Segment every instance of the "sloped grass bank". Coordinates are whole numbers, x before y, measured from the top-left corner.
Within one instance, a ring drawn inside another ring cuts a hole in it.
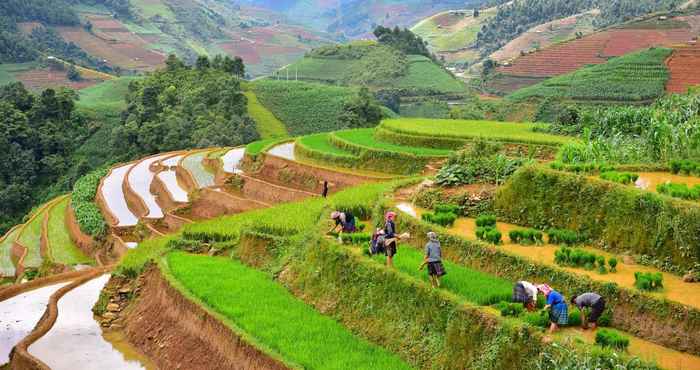
[[[545,229],[551,227],[577,230],[590,239],[615,251],[649,256],[668,269],[683,273],[700,265],[700,212],[699,205],[614,183],[535,166],[520,169],[497,193],[495,199],[495,208],[500,215],[513,223]]]
[[[267,274],[247,267],[235,260],[177,253],[167,255],[167,263],[175,278],[185,286],[189,292],[199,298],[216,311],[230,319],[244,331],[293,363],[309,369],[339,369],[343,368],[364,369],[411,369],[401,359],[378,346],[356,337],[339,323],[320,313],[294,296],[281,285],[270,279]]]
[[[279,138],[287,136],[287,129],[283,123],[271,112],[264,106],[260,103],[257,97],[254,93],[249,91],[244,93],[247,99],[247,106],[249,115],[255,120],[257,130],[261,138],[264,139]]]
[[[442,246],[443,258],[452,262],[511,281],[524,280],[539,282],[546,282],[568,296],[585,292],[594,291],[606,297],[607,304],[612,314],[614,327],[633,333],[642,338],[681,351],[685,351],[696,355],[700,354],[700,337],[694,334],[700,329],[700,311],[681,304],[656,298],[648,294],[632,289],[621,288],[616,284],[595,281],[587,277],[566,271],[557,267],[531,261],[480,241],[470,240],[451,234],[448,230],[405,215],[398,217],[397,229],[403,232],[410,232],[412,237],[409,243],[420,249],[426,243],[425,235],[429,230],[438,233]],[[383,205],[381,212],[390,207]]]
[[[85,255],[72,241],[68,230],[65,223],[65,219],[66,209],[70,199],[66,197],[53,206],[50,210],[48,217],[47,229],[48,249],[52,262],[59,263],[65,265],[88,264],[94,261]]]

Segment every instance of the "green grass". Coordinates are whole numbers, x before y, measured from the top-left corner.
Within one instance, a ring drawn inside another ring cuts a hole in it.
[[[459,16],[454,14],[449,15],[451,23],[446,27],[438,27],[435,17],[447,17],[446,12],[440,13],[420,22],[413,27],[411,31],[422,37],[428,44],[431,49],[437,51],[448,51],[460,49],[468,46],[476,40],[476,36],[484,23],[496,14],[496,7],[483,10],[477,19],[472,18],[472,10],[467,10],[463,16]],[[466,18],[469,22],[465,22],[463,27],[453,27],[462,20],[461,18]]]
[[[409,135],[438,137],[469,140],[483,138],[488,140],[521,143],[529,143],[547,145],[560,145],[575,140],[569,137],[541,133],[532,131],[536,127],[543,127],[539,124],[469,120],[446,120],[411,118],[384,120],[381,125],[385,129],[399,133]]]
[[[264,80],[253,82],[251,86],[259,101],[280,120],[284,123],[289,133],[293,136],[303,135],[320,132],[324,132],[347,128],[347,123],[339,120],[345,102],[356,94],[356,90],[352,88],[332,86],[312,83],[285,81]]]
[[[480,305],[489,305],[504,301],[510,301],[512,294],[512,282],[443,260],[447,274],[441,280],[441,287],[460,296],[464,297],[467,301]],[[424,254],[420,251],[411,247],[403,246],[398,252],[394,260],[394,266],[400,271],[425,282],[429,282],[427,271],[427,266],[421,271],[417,270],[422,262]],[[386,256],[374,256],[375,261],[385,262]]]
[[[350,152],[342,149],[335,146],[330,143],[329,138],[330,134],[326,133],[321,133],[323,134],[318,134],[305,136],[298,139],[298,143],[311,149],[314,150],[333,155],[344,156],[355,156]]]
[[[27,254],[22,264],[26,267],[37,268],[41,266],[43,259],[41,255],[41,243],[42,225],[44,217],[46,213],[46,209],[41,209],[39,214],[30,221],[24,228],[19,238],[20,243],[27,248]]]
[[[147,2],[143,0],[132,0],[131,5],[137,9],[141,14],[145,18],[150,18],[154,16],[158,15],[165,18],[169,21],[176,21],[176,16],[164,2],[152,3],[154,2]]]
[[[7,234],[5,239],[0,243],[0,276],[15,276],[15,267],[11,257],[12,255],[11,248],[12,250],[13,243],[20,229],[16,228]]]
[[[443,156],[447,156],[453,151],[440,149],[417,147],[398,145],[378,140],[374,136],[374,129],[369,129],[359,129],[343,131],[339,131],[332,134],[341,139],[361,147],[366,147],[381,150],[391,151],[429,157]]]
[[[293,80],[298,77],[299,80],[304,80],[330,82],[343,81],[346,77],[347,73],[360,61],[356,59],[342,59],[305,57],[283,69],[279,73],[280,78],[287,78],[287,73],[289,73],[289,79]]]
[[[269,275],[249,268],[232,259],[172,253],[167,256],[168,265],[175,279],[183,285],[189,292],[215,311],[223,315],[243,331],[290,362],[301,365],[304,369],[411,369],[408,364],[381,347],[354,336],[350,331],[334,320],[321,314],[311,306],[296,298],[281,285],[270,279]]]
[[[71,240],[69,232],[66,227],[65,222],[65,215],[69,200],[67,197],[54,206],[49,215],[48,232],[48,237],[50,248],[51,261],[65,265],[88,264],[93,261],[83,253]]]
[[[106,81],[96,85],[83,89],[79,90],[79,100],[76,105],[80,108],[95,110],[104,110],[123,111],[126,107],[126,102],[125,97],[128,91],[129,83],[138,79],[138,77],[122,77],[115,79]]]
[[[247,98],[247,102],[248,114],[255,120],[258,133],[262,139],[278,138],[288,136],[287,130],[283,123],[279,120],[266,108],[259,102],[255,94],[251,92],[245,92],[244,94]]]
[[[209,171],[205,168],[202,162],[209,152],[203,151],[186,156],[182,162],[183,167],[187,169],[192,175],[198,184],[199,188],[203,188],[215,185],[215,176]]]
[[[665,94],[665,85],[670,75],[664,62],[673,50],[664,48],[654,48],[612,59],[604,64],[585,67],[581,69],[564,75],[551,78],[536,85],[521,89],[509,95],[508,99],[519,101],[531,98],[539,98],[552,97],[586,101],[644,101],[657,98]]]
[[[266,139],[253,142],[246,145],[246,154],[253,156],[256,156],[261,153],[269,149],[285,140],[283,137],[283,139],[275,138]]]

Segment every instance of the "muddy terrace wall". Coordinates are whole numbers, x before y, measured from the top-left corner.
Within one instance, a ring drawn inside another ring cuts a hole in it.
[[[633,333],[637,336],[674,349],[700,355],[700,314],[699,310],[676,303],[655,298],[650,295],[634,290],[621,288],[614,284],[595,281],[587,277],[571,273],[559,268],[529,261],[521,257],[512,255],[479,241],[470,241],[450,234],[444,229],[407,216],[398,218],[397,229],[402,232],[409,231],[412,236],[410,243],[421,249],[427,241],[424,237],[429,230],[438,233],[442,246],[443,258],[453,262],[514,281],[525,279],[532,281],[547,282],[566,295],[588,291],[597,291],[605,297],[612,314],[613,327]]]
[[[690,202],[677,200],[631,187],[563,172],[556,171],[537,166],[531,166],[519,170],[496,194],[494,205],[498,215],[512,223],[540,228],[556,227],[577,230],[594,242],[616,251],[651,256],[668,270],[683,272],[700,265],[700,205]]]

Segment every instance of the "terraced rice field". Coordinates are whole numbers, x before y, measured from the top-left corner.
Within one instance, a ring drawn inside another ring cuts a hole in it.
[[[178,183],[176,171],[172,170],[166,170],[161,172],[157,175],[159,179],[163,182],[170,195],[172,196],[174,201],[181,203],[186,203],[189,201],[189,197],[187,191]]]
[[[358,149],[367,148],[386,151],[391,151],[419,156],[434,157],[448,156],[452,151],[448,150],[429,148],[398,145],[376,139],[374,135],[374,129],[357,129],[355,130],[340,131],[330,134],[342,140],[358,147]]]
[[[2,330],[0,330],[0,363],[4,364],[8,362],[10,353],[13,347],[28,335],[34,328],[36,324],[45,312],[50,296],[59,289],[69,283],[59,283],[30,291],[0,302],[0,324],[2,324]],[[5,320],[11,316],[12,320]]]
[[[138,219],[128,207],[122,185],[129,170],[135,164],[128,164],[123,166],[112,169],[109,175],[103,179],[103,184],[101,192],[106,205],[113,217],[116,218],[116,226],[121,227],[126,227],[138,225]]]
[[[39,268],[43,261],[41,250],[42,227],[47,211],[47,206],[43,206],[22,228],[19,235],[18,242],[28,249],[22,264],[26,267]]]
[[[670,74],[670,78],[666,86],[666,91],[670,93],[686,93],[689,87],[700,85],[700,59],[700,46],[695,45],[681,48],[676,48],[667,63]]]
[[[72,241],[68,230],[65,223],[65,219],[66,209],[70,199],[67,197],[54,205],[49,213],[49,218],[47,226],[47,235],[49,246],[48,248],[52,262],[70,266],[80,264],[88,264],[92,262],[92,259],[85,255]]]
[[[412,368],[397,356],[378,346],[357,337],[336,321],[323,315],[310,306],[295,297],[281,285],[271,280],[267,274],[251,269],[232,259],[172,253],[167,256],[167,263],[175,279],[183,285],[188,292],[199,299],[212,309],[233,322],[245,333],[282,356],[286,360],[308,369],[408,369]]]
[[[558,145],[566,143],[573,139],[567,137],[547,134],[532,131],[538,124],[526,123],[517,123],[486,121],[454,120],[420,119],[403,119],[391,119],[383,121],[380,127],[390,131],[408,135],[452,138],[470,140],[481,138],[498,141],[530,143],[548,145]]]
[[[288,135],[286,127],[280,120],[276,118],[272,112],[271,112],[261,104],[253,92],[245,92],[244,94],[247,99],[247,106],[249,115],[256,121],[256,128],[262,139],[267,139],[271,138],[284,137]]]
[[[0,241],[0,277],[12,277],[16,274],[15,266],[12,260],[12,248],[14,241],[19,233],[19,228],[14,228],[7,233]]]
[[[610,58],[657,46],[669,46],[686,42],[694,36],[690,28],[660,30],[648,29],[613,29],[600,32],[578,39],[554,45],[550,47],[518,58],[511,65],[498,67],[497,71],[505,75],[535,77],[550,77],[572,72],[590,64],[603,64]]]
[[[246,149],[244,148],[235,148],[225,153],[221,158],[223,165],[223,170],[228,173],[241,173],[240,164],[244,157]]]
[[[295,142],[291,142],[289,143],[285,143],[274,147],[270,149],[267,153],[272,155],[293,161],[296,160],[295,151]]]
[[[203,151],[188,155],[182,160],[182,166],[190,172],[196,182],[199,189],[209,187],[215,185],[215,175],[206,169],[203,163],[204,158],[210,153],[206,151]]]
[[[150,168],[151,165],[165,159],[171,155],[165,154],[145,159],[134,166],[128,176],[128,183],[131,188],[144,202],[148,210],[147,218],[158,219],[164,217],[164,214],[155,197],[150,190],[155,174]]]

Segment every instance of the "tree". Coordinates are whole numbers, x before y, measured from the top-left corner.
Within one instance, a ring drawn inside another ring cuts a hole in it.
[[[195,66],[197,70],[202,70],[209,69],[211,65],[208,57],[204,55],[199,55],[201,56],[198,56],[196,61]]]
[[[345,123],[348,128],[356,128],[377,126],[382,118],[382,112],[380,106],[375,102],[367,88],[363,87],[354,98],[344,103],[343,111],[340,116],[340,121]]]
[[[185,67],[184,63],[174,54],[169,54],[165,62],[166,66],[166,71],[171,72],[178,71],[176,70],[181,69]]]
[[[229,73],[238,77],[243,77],[245,74],[245,66],[243,60],[237,56],[233,59],[226,55],[222,63],[222,68],[225,72]]]
[[[67,74],[67,78],[72,81],[78,81],[82,80],[82,77],[80,73],[75,66],[76,65],[71,64],[68,69]]]

